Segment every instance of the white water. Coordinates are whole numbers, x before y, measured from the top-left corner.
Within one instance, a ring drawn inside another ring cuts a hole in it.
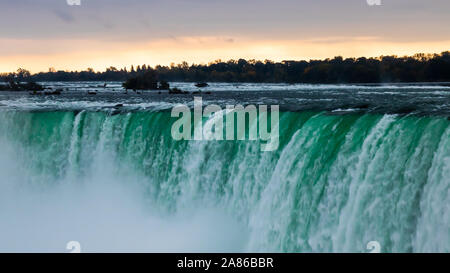
[[[280,117],[282,143],[278,152],[261,153],[257,142],[202,142],[174,143],[170,138],[167,113],[128,113],[112,116],[99,112],[84,111],[79,113],[65,112],[43,113],[1,112],[0,152],[0,252],[64,252],[68,241],[80,241],[83,252],[232,252],[236,251],[275,252],[364,252],[369,241],[379,241],[383,252],[450,252],[450,215],[450,128],[446,119],[387,115],[331,116],[320,113],[283,113]]]
[[[163,214],[157,209],[152,209],[142,192],[145,189],[139,186],[139,178],[132,175],[117,176],[113,165],[101,163],[106,162],[102,151],[97,151],[99,155],[95,160],[98,164],[95,172],[80,180],[72,169],[59,185],[53,188],[29,187],[30,178],[26,166],[21,166],[15,152],[10,144],[1,139],[0,144],[2,151],[0,155],[0,252],[68,252],[65,245],[70,241],[79,241],[83,252],[239,252],[244,250],[247,236],[246,227],[239,223],[227,212],[214,206],[210,207],[191,205],[179,210],[174,214]],[[71,151],[76,147],[72,142]]]

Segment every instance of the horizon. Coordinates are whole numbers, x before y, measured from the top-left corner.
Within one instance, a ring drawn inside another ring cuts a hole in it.
[[[228,59],[224,60],[220,59],[216,59],[212,61],[207,62],[195,63],[196,62],[190,63],[183,61],[178,63],[172,62],[169,64],[157,64],[153,65],[144,63],[140,64],[132,64],[128,66],[120,66],[110,65],[98,70],[91,67],[87,67],[84,69],[79,70],[61,69],[57,69],[51,65],[47,70],[37,71],[33,71],[29,70],[25,67],[18,67],[12,71],[0,71],[0,75],[11,74],[16,73],[20,69],[24,69],[28,71],[33,75],[36,75],[40,73],[47,73],[66,72],[68,73],[85,72],[92,68],[94,73],[102,73],[106,72],[109,68],[115,68],[119,71],[125,69],[130,72],[132,68],[136,69],[144,65],[149,68],[154,69],[159,66],[164,67],[168,67],[177,66],[181,65],[186,62],[190,67],[195,66],[209,66],[212,64],[220,62],[226,63],[232,61],[244,60],[248,62],[260,62],[264,63],[269,62],[280,63],[293,61],[294,62],[304,62],[321,61],[332,60],[336,58],[351,59],[356,60],[360,58],[375,59],[380,60],[384,57],[407,58],[414,58],[419,55],[422,55],[428,58],[445,53],[450,52],[450,50],[446,50],[441,52],[427,53],[420,52],[409,55],[405,55],[401,56],[395,55],[365,56],[354,56],[352,57],[336,56],[326,58],[316,59],[288,59],[277,61],[269,59],[244,59],[246,58]]]
[[[381,1],[381,5],[369,5],[367,0],[349,0],[344,3],[330,0],[315,1],[299,0],[301,1],[285,0],[274,2],[266,0],[227,1],[227,2],[196,0],[186,1],[174,0],[158,1],[131,0],[126,2],[119,0],[101,0],[81,1],[81,5],[70,5],[64,0],[44,0],[40,1],[19,0],[12,2],[1,2],[0,23],[6,27],[0,30],[0,72],[11,72],[21,67],[35,73],[48,71],[50,67],[60,70],[78,71],[90,68],[100,72],[110,66],[123,67],[144,63],[153,66],[184,62],[199,64],[211,62],[215,60],[246,59],[281,61],[286,60],[310,60],[331,58],[335,56],[349,57],[362,56],[367,58],[385,55],[410,56],[417,53],[439,53],[450,49],[450,18],[446,15],[450,9],[450,1],[437,0],[431,5],[425,1],[417,0]]]

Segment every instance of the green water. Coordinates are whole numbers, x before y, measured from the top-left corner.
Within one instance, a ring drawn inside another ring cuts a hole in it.
[[[173,214],[187,207],[213,206],[223,208],[248,230],[243,251],[306,252],[367,252],[366,246],[369,241],[379,241],[383,252],[450,252],[450,122],[446,118],[363,114],[333,115],[317,112],[280,112],[280,148],[273,152],[262,152],[258,141],[173,141],[171,135],[171,124],[176,120],[170,117],[170,112],[133,112],[111,116],[104,112],[46,112],[0,111],[0,142],[3,148],[13,151],[7,160],[20,165],[20,182],[28,187],[43,190],[65,183],[94,180],[106,172],[139,183],[148,205],[167,215]],[[3,164],[0,179],[7,179],[13,175]],[[125,179],[123,183],[132,183]]]

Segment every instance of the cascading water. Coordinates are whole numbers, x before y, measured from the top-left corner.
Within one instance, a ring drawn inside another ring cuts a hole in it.
[[[280,146],[276,152],[262,152],[257,141],[173,141],[170,126],[174,120],[167,111],[133,111],[112,115],[105,111],[78,111],[0,111],[0,140],[2,151],[0,158],[0,251],[64,251],[65,242],[79,240],[86,251],[232,251],[271,252],[365,252],[368,241],[379,241],[383,252],[450,252],[450,121],[441,117],[359,113],[336,115],[316,111],[280,112]]]

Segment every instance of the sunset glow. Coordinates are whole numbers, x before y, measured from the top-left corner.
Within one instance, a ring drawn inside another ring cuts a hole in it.
[[[364,56],[373,57],[384,55],[412,55],[416,53],[435,53],[444,51],[450,48],[450,41],[398,43],[385,41],[375,38],[336,39],[331,41],[311,40],[264,40],[256,41],[243,38],[229,41],[222,37],[184,37],[175,39],[163,39],[155,41],[131,43],[113,43],[89,40],[42,40],[38,41],[22,40],[1,40],[1,48],[12,48],[19,51],[3,57],[0,66],[0,71],[13,71],[17,68],[24,66],[33,72],[46,71],[51,67],[60,70],[83,70],[89,67],[102,71],[109,66],[114,66],[120,68],[138,64],[159,65],[168,65],[185,61],[189,63],[207,63],[218,59],[227,60],[240,58],[262,60],[269,59],[274,61],[291,60],[302,60],[331,58],[335,56],[354,57]]]
[[[412,55],[416,53],[439,53],[450,49],[450,20],[445,11],[450,5],[448,1],[434,1],[432,8],[423,0],[386,2],[381,6],[369,6],[364,0],[353,0],[345,5],[330,0],[318,1],[285,1],[281,3],[270,1],[227,1],[226,5],[216,1],[138,1],[105,0],[85,1],[79,6],[69,6],[63,1],[46,0],[35,2],[21,0],[1,4],[0,15],[0,25],[11,26],[11,22],[15,22],[14,28],[9,27],[0,29],[0,72],[14,71],[21,66],[33,72],[46,71],[51,67],[60,70],[83,70],[89,67],[102,71],[111,66],[119,68],[142,64],[165,65],[186,61],[191,64],[207,63],[219,59],[225,60],[242,58],[262,60],[269,59],[274,61],[331,58],[335,56],[352,57],[376,57],[382,55]]]

